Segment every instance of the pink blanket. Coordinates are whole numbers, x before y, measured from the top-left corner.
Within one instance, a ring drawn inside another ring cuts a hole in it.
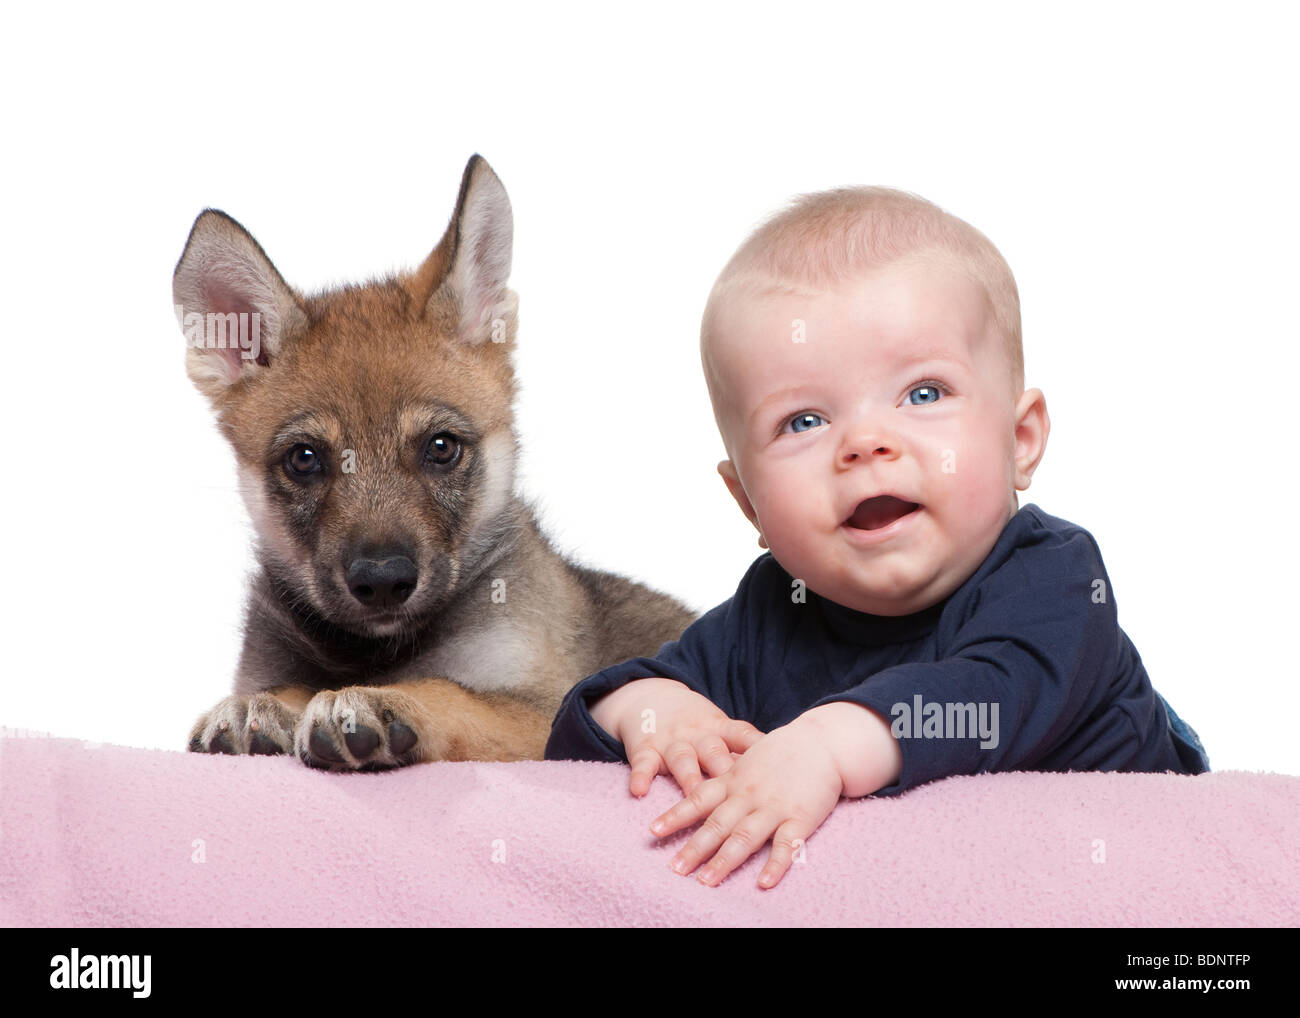
[[[777,888],[761,891],[754,885],[766,848],[715,889],[669,872],[667,860],[689,831],[659,843],[648,831],[649,820],[676,801],[675,785],[661,777],[643,801],[629,797],[625,766],[586,763],[430,764],[379,774],[338,775],[313,771],[288,758],[209,756],[91,744],[69,739],[0,737],[0,924],[23,926],[425,926],[429,925],[772,926],[813,925],[1177,926],[1296,925],[1300,920],[1300,777],[1227,771],[1198,776],[1017,773],[946,779],[891,799],[842,801]]]

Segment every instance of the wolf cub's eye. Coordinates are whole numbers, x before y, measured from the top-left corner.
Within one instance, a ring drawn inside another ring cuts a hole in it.
[[[427,463],[436,468],[445,469],[455,465],[461,457],[462,447],[460,440],[455,436],[449,433],[440,433],[435,435],[430,439],[425,451],[425,458]]]
[[[299,443],[291,447],[285,455],[285,469],[291,476],[304,477],[315,473],[321,469],[320,458],[312,447],[305,444]]]

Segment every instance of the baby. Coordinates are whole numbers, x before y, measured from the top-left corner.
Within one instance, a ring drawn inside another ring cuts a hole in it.
[[[1135,647],[1118,625],[1114,595],[1096,542],[1086,530],[1019,501],[1045,451],[1050,425],[1043,393],[1024,389],[1018,292],[1010,268],[983,233],[914,194],[874,186],[805,195],[757,229],[728,262],[708,298],[701,329],[702,364],[727,457],[717,469],[767,551],[750,566],[733,597],[707,613],[656,654],[602,670],[573,687],[556,716],[545,758],[629,761],[631,794],[643,796],[657,774],[671,774],[687,796],[650,825],[659,837],[706,819],[672,860],[674,870],[713,885],[772,840],[758,886],[773,887],[842,796],[892,795],[943,776],[1010,770],[1208,771],[1208,760],[1198,737],[1154,691]]]

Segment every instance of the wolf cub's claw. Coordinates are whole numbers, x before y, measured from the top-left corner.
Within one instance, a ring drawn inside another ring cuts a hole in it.
[[[341,690],[320,692],[309,702],[298,723],[294,738],[295,752],[302,762],[312,767],[341,771],[375,771],[404,766],[424,760],[415,725],[415,703],[403,692],[374,687],[349,687]]]
[[[196,723],[191,732],[188,747],[191,752],[264,755],[288,754],[293,751],[294,733],[300,714],[269,693],[258,693],[250,695],[232,695],[222,700]]]

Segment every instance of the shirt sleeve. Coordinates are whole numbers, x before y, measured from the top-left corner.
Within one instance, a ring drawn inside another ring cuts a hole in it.
[[[730,703],[719,693],[728,687],[727,674],[730,658],[728,632],[734,621],[733,598],[706,613],[685,630],[679,640],[664,643],[653,657],[635,658],[605,669],[581,681],[569,691],[558,710],[544,753],[546,760],[589,760],[603,762],[628,762],[623,745],[594,721],[588,706],[602,696],[638,678],[661,677],[677,680],[727,710]]]
[[[1105,709],[1108,688],[1116,672],[1121,635],[1109,582],[1096,542],[1079,527],[1043,546],[1020,550],[982,584],[954,635],[941,642],[937,661],[905,663],[883,669],[843,692],[828,696],[815,705],[846,700],[874,710],[890,724],[901,748],[902,766],[897,781],[872,793],[884,797],[950,775],[1038,768],[1082,728],[1095,727],[1094,714]],[[1141,739],[1126,714],[1114,713],[1097,737],[1123,743],[1133,753]],[[1081,765],[1077,769],[1108,769]]]

